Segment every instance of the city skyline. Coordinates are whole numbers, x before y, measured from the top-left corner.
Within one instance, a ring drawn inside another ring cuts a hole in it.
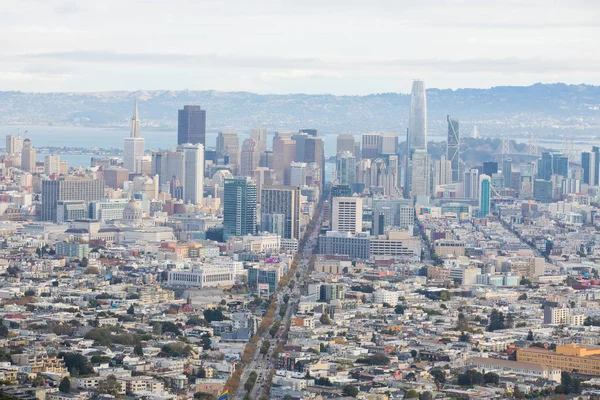
[[[599,5],[590,1],[560,1],[547,8],[540,1],[505,4],[484,4],[474,1],[456,3],[435,1],[379,1],[381,8],[354,1],[349,8],[345,2],[276,3],[264,0],[251,4],[233,2],[234,13],[227,12],[218,3],[181,1],[171,7],[164,2],[148,1],[142,3],[109,1],[98,3],[71,1],[24,2],[11,0],[3,4],[0,33],[20,40],[0,42],[3,59],[0,63],[0,85],[10,90],[61,91],[134,90],[139,88],[241,90],[263,93],[314,93],[361,94],[394,91],[408,93],[416,71],[432,87],[450,88],[532,84],[536,82],[600,83],[599,58],[589,53],[600,26],[593,20]],[[301,33],[286,27],[311,24]],[[107,19],[113,28],[108,32],[102,28]],[[196,14],[204,17],[204,24],[197,24]],[[135,50],[131,51],[131,41],[123,38],[135,40]],[[200,40],[202,50],[194,50]],[[393,41],[381,39],[393,36]]]

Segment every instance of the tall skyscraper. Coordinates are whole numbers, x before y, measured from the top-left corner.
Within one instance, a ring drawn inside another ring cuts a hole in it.
[[[256,230],[257,218],[256,214],[257,204],[257,187],[253,180],[247,177],[229,178],[224,180],[224,216],[223,220],[224,234],[225,238],[232,236],[252,235],[256,234]]]
[[[257,129],[252,129],[251,132],[250,137],[256,142],[258,149],[259,155],[267,151],[267,130],[263,128],[255,128]]]
[[[263,219],[271,215],[284,215],[284,231],[283,238],[296,239],[300,239],[300,188],[297,186],[282,186],[280,185],[270,186],[264,185],[261,191],[261,210]]]
[[[185,203],[189,202],[193,204],[200,204],[203,198],[204,180],[204,148],[202,144],[185,144],[183,147],[183,174],[182,172],[183,199]]]
[[[440,159],[434,161],[434,181],[433,179],[434,186],[446,185],[452,182],[452,166],[451,161],[446,159],[446,158],[443,154]]]
[[[144,140],[141,136],[140,122],[138,112],[138,105],[136,100],[134,108],[134,114],[131,121],[131,128],[130,137],[124,138],[124,153],[123,164],[124,168],[128,169],[130,173],[138,174],[142,173],[142,160],[144,156]]]
[[[336,173],[337,183],[341,185],[353,185],[356,181],[356,159],[352,153],[347,151],[346,152],[338,153],[336,160]]]
[[[232,174],[236,175],[239,171],[238,170],[240,162],[239,161],[239,139],[236,131],[223,131],[218,133],[216,148],[218,160],[228,160],[225,162],[231,166]]]
[[[363,209],[362,211],[363,203],[362,198],[358,197],[334,197],[332,200],[332,231],[356,233],[362,232],[362,217]]]
[[[411,192],[412,196],[429,196],[430,180],[429,158],[426,150],[422,149],[415,149],[412,155],[411,178]]]
[[[240,176],[254,177],[254,170],[258,167],[259,163],[260,155],[257,143],[253,138],[249,138],[244,141],[242,145],[241,155]]]
[[[183,160],[184,156],[183,151],[183,146],[178,146],[175,150],[167,151],[153,152],[151,160],[151,175],[155,174],[159,175],[159,184],[162,186],[170,183],[171,179],[174,177],[181,181],[183,177]]]
[[[308,164],[316,163],[320,169],[321,175],[318,180],[321,187],[323,187],[325,180],[325,154],[324,141],[322,137],[317,137],[309,136],[306,142],[304,162]],[[313,175],[313,180],[317,180],[315,178]]]
[[[539,179],[550,180],[552,173],[553,166],[552,163],[552,154],[549,152],[543,152],[541,157],[538,161],[538,171],[537,175]]]
[[[427,150],[427,117],[426,94],[425,82],[418,80],[414,80],[412,87],[409,120],[409,145],[411,149]]]
[[[59,174],[60,172],[60,156],[56,155],[51,154],[53,155],[47,155],[45,156],[44,165],[44,171],[45,175],[49,176],[55,174]]]
[[[355,149],[355,143],[354,136],[349,134],[339,134],[337,137],[337,141],[336,154],[342,153],[345,152],[349,152],[354,153]]]
[[[18,135],[19,136],[10,135],[6,135],[6,153],[10,155],[11,154],[19,154],[22,152],[23,144],[23,138],[22,138]]]
[[[451,162],[452,176],[452,182],[459,182],[461,178],[459,169],[460,157],[460,144],[459,121],[454,119],[450,119],[450,115],[447,115],[448,128],[447,149],[447,159]]]
[[[289,183],[290,164],[294,161],[295,155],[295,148],[296,142],[291,139],[287,139],[276,137],[273,142],[273,170],[275,171],[276,177],[278,183]]]
[[[179,145],[187,143],[198,144],[202,144],[205,148],[206,144],[206,111],[202,110],[200,106],[190,105],[186,105],[183,109],[178,111],[178,143]]]
[[[36,171],[36,151],[33,147],[31,142],[28,138],[23,141],[23,146],[21,154],[21,167],[23,171],[30,172],[32,173]]]
[[[470,199],[478,199],[479,193],[479,173],[477,169],[470,169],[464,172],[464,197]]]
[[[502,167],[502,172],[504,185],[504,188],[511,188],[512,186],[512,161],[510,158],[506,158],[503,160]]]
[[[583,170],[583,182],[587,184],[592,186],[596,184],[595,170],[596,158],[596,153],[592,152],[581,152],[581,162]]]
[[[309,135],[309,136],[316,137],[318,136],[318,130],[316,129],[300,129],[299,132],[301,133],[305,133]]]
[[[362,151],[361,158],[366,159],[373,159],[379,157],[379,145],[380,137],[379,133],[367,133],[362,135]]]
[[[491,177],[487,175],[483,174],[479,177],[479,217],[485,217],[490,214],[491,204]]]
[[[42,180],[42,201],[41,220],[57,222],[57,206],[59,201],[64,201],[75,200],[89,202],[96,200],[100,200],[104,198],[104,182],[100,180],[82,179],[72,178],[68,177],[55,180]]]

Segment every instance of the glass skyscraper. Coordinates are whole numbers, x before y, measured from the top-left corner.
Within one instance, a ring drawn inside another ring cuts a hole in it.
[[[206,148],[206,111],[202,110],[200,106],[186,105],[183,110],[178,110],[178,144],[180,145],[186,143],[201,144]]]
[[[252,235],[256,234],[257,217],[256,213],[257,203],[257,187],[252,179],[245,177],[237,177],[224,180],[224,217],[223,221],[224,231],[224,237],[235,236]]]
[[[491,180],[490,176],[486,175],[480,175],[479,182],[480,195],[479,198],[479,216],[483,217],[487,216],[490,212],[491,206]]]

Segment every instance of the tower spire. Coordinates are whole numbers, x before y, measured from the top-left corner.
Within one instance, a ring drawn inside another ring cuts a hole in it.
[[[140,128],[140,123],[138,111],[138,103],[136,98],[134,108],[134,114],[131,121],[131,130],[130,137],[138,138],[141,137]]]

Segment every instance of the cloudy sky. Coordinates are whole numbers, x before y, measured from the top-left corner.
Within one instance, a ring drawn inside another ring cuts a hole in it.
[[[262,93],[308,93],[363,94],[382,92],[409,92],[412,79],[424,79],[430,88],[487,87],[501,85],[527,85],[537,82],[556,82],[600,84],[600,3],[596,0],[445,0],[93,0],[75,1],[35,0],[1,0],[0,20],[0,90],[48,91],[93,91],[149,89],[251,91]]]

